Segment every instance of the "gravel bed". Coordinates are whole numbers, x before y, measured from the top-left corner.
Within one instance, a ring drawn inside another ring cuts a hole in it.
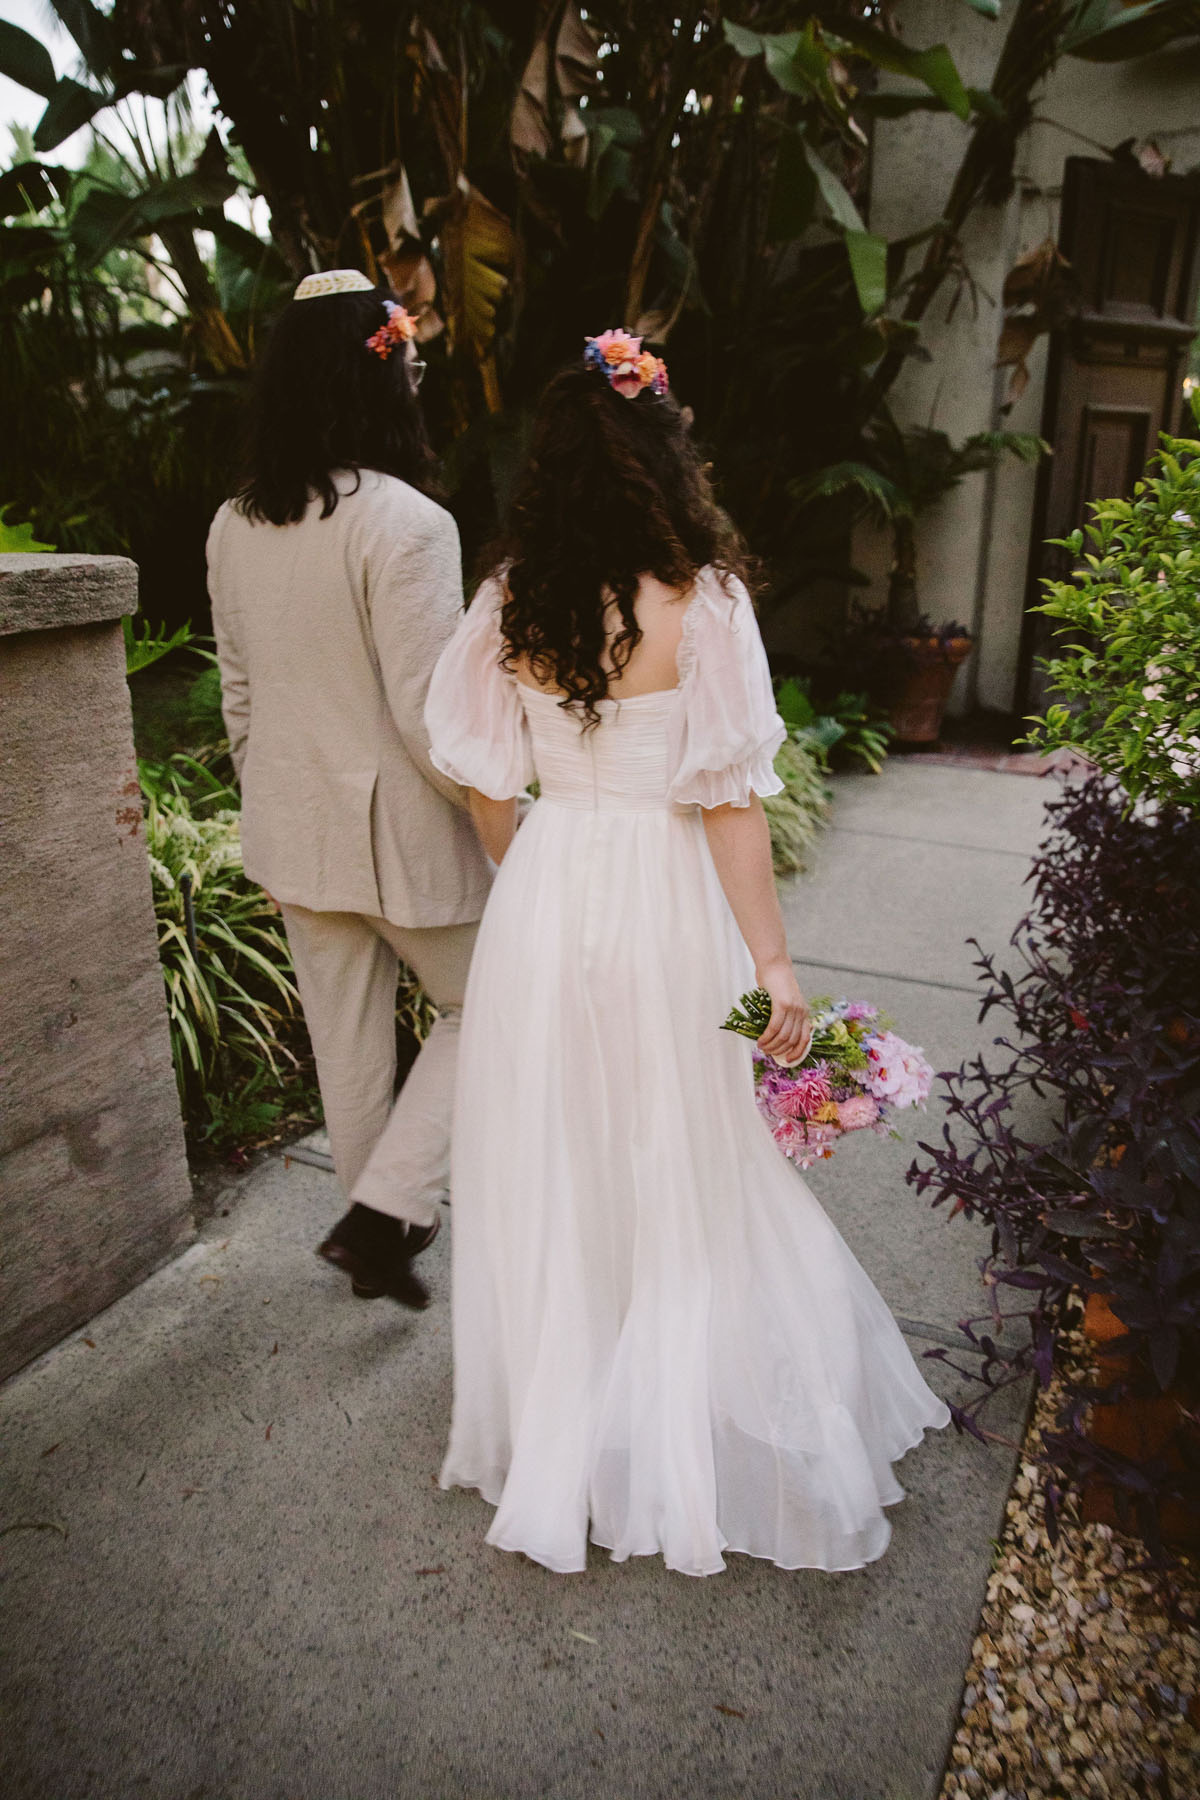
[[[1200,1563],[1192,1556],[1164,1569],[1150,1568],[1143,1543],[1103,1524],[1080,1522],[1077,1496],[1062,1503],[1058,1545],[1048,1539],[1043,1519],[1043,1473],[1032,1459],[1043,1429],[1053,1429],[1063,1404],[1058,1379],[1037,1398],[997,1551],[965,1684],[960,1718],[940,1800],[1197,1800],[1200,1790]],[[1081,1332],[1064,1338],[1063,1360],[1086,1365],[1087,1351]]]

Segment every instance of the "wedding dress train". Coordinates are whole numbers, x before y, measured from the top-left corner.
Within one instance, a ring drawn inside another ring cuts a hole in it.
[[[453,1421],[441,1484],[476,1487],[497,1510],[486,1539],[563,1572],[584,1568],[589,1536],[617,1559],[661,1552],[669,1567],[699,1576],[722,1570],[727,1549],[770,1559],[785,1568],[854,1569],[883,1554],[891,1530],[883,1509],[904,1497],[890,1465],[949,1414],[921,1377],[888,1308],[799,1173],[778,1152],[754,1105],[750,1044],[718,1029],[733,1001],[754,982],[751,962],[719,883],[698,809],[779,791],[771,762],[782,738],[757,625],[743,586],[704,570],[687,604],[676,689],[601,703],[601,725],[586,732],[555,697],[526,687],[501,668],[497,583],[485,584],[437,668],[426,714],[438,767],[495,799],[517,794],[536,776],[541,792],[500,867],[479,934],[464,1005],[453,1149]]]

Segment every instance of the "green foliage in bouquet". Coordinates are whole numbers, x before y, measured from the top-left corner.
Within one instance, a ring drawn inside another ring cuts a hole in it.
[[[868,1067],[868,1059],[855,1034],[864,1030],[862,1022],[846,1020],[832,1013],[832,996],[818,996],[807,1002],[814,1026],[808,1052],[797,1067],[809,1067],[821,1062],[827,1066],[837,1086],[837,1078]],[[743,996],[732,1009],[721,1028],[757,1040],[767,1028],[771,1013],[771,999],[765,989],[757,988]],[[867,1028],[872,1032],[890,1029],[890,1021],[880,1013],[870,1019]]]
[[[765,989],[756,988],[743,995],[740,1000],[731,1010],[721,1028],[752,1039],[757,1040],[768,1027],[772,1008],[771,998]]]
[[[1148,799],[1193,810],[1200,802],[1200,442],[1166,437],[1131,498],[1096,502],[1088,529],[1054,542],[1080,563],[1067,580],[1045,580],[1046,599],[1038,609],[1074,633],[1059,656],[1043,664],[1060,699],[1034,725],[1029,741],[1044,750],[1071,747],[1119,781],[1130,801]]]

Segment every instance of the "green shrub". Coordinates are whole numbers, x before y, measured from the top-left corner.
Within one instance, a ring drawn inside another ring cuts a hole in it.
[[[286,936],[271,903],[242,870],[237,794],[201,762],[180,753],[165,764],[140,763],[154,901],[176,1077],[189,1138],[219,1147],[273,1135],[290,1117],[314,1115],[305,1039]]]
[[[1061,696],[1035,724],[1029,740],[1041,749],[1072,748],[1119,781],[1130,801],[1147,799],[1192,809],[1200,802],[1200,448],[1200,442],[1167,438],[1130,500],[1105,500],[1092,505],[1093,523],[1063,540],[1052,540],[1082,562],[1067,580],[1045,580],[1046,599],[1038,609],[1079,635],[1063,644],[1059,656],[1042,661],[1054,693]]]
[[[839,693],[829,713],[817,713],[806,683],[789,677],[776,683],[776,705],[789,734],[775,761],[775,771],[784,783],[784,791],[763,801],[770,828],[774,870],[779,878],[803,871],[810,846],[828,820],[833,796],[825,775],[835,760],[845,765],[861,761],[878,774],[886,757],[890,726],[872,713],[864,695]]]
[[[221,707],[221,690],[220,673],[215,661],[195,677],[185,695],[186,719],[189,729],[199,741],[216,746],[224,743],[225,730]]]
[[[762,801],[770,829],[774,870],[778,877],[789,876],[804,869],[808,850],[827,820],[830,808],[831,795],[819,753],[810,746],[788,737],[775,758],[775,771],[785,785],[783,791]]]
[[[860,760],[876,775],[881,771],[893,731],[889,722],[871,706],[865,693],[838,692],[825,711],[819,712],[812,699],[809,681],[790,677],[776,682],[776,706],[793,739],[815,750],[823,766],[850,766]]]
[[[11,506],[0,506],[0,553],[43,553],[52,552],[56,546],[38,541],[34,535],[32,525],[28,522],[19,522],[9,519],[8,514],[16,509]]]
[[[176,1076],[189,1142],[221,1150],[274,1140],[289,1126],[319,1122],[321,1111],[286,935],[271,902],[244,874],[241,861],[239,796],[206,762],[178,752],[165,763],[139,762],[154,901]],[[397,999],[397,1027],[402,1038],[423,1042],[437,1014],[411,970],[401,965]],[[208,671],[193,684],[203,703],[213,698]],[[209,754],[219,763],[227,747],[218,741]]]

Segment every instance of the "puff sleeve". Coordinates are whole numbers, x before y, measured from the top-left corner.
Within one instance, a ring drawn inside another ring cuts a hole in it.
[[[500,581],[493,576],[483,583],[440,657],[431,680],[424,709],[433,765],[450,779],[497,801],[520,795],[534,777],[531,743],[515,678],[501,667],[502,643],[499,616],[503,593]]]
[[[767,660],[749,594],[741,580],[704,571],[689,605],[680,655],[680,703],[675,716],[670,751],[668,797],[676,804],[710,808],[724,805],[747,806],[753,793],[764,797],[780,792],[784,785],[774,771],[774,759],[787,733],[777,712]]]

